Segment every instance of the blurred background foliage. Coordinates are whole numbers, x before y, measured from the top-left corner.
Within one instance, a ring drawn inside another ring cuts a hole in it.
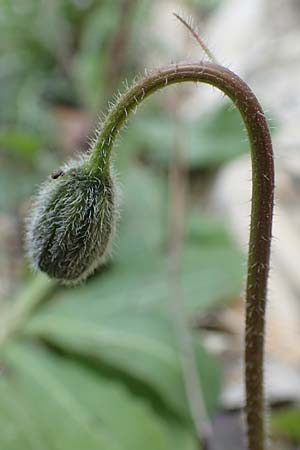
[[[2,238],[8,243],[0,257],[0,264],[3,269],[2,310],[11,305],[10,298],[19,290],[18,302],[30,298],[41,306],[21,316],[13,333],[1,348],[0,378],[0,447],[6,450],[69,449],[126,450],[169,449],[192,450],[198,448],[185,391],[180,353],[170,307],[169,278],[167,273],[169,200],[169,173],[178,139],[178,129],[183,138],[187,188],[186,236],[181,265],[181,279],[184,295],[184,310],[188,321],[206,407],[211,417],[218,411],[222,378],[219,361],[206,349],[196,322],[202,315],[228,304],[241,293],[246,259],[237,248],[223,223],[218,222],[206,209],[205,188],[208,179],[213,178],[224,163],[246,151],[248,147],[239,115],[225,101],[201,119],[178,114],[178,105],[189,90],[175,88],[150,100],[131,121],[118,146],[115,161],[122,187],[122,213],[113,260],[83,285],[75,288],[60,287],[41,276],[31,274],[23,257],[24,216],[30,207],[30,198],[39,182],[66,159],[87,150],[101,111],[105,111],[109,100],[138,74],[143,73],[149,48],[162,54],[167,64],[174,55],[166,45],[149,32],[149,19],[153,14],[153,3],[146,0],[1,0],[0,16],[0,201]],[[218,7],[221,0],[186,0],[183,4],[197,21],[205,23]],[[274,417],[274,427],[282,433],[285,422]]]

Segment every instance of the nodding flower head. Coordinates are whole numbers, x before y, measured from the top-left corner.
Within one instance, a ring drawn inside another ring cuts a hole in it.
[[[53,173],[50,177],[41,187],[35,200],[33,210],[28,220],[26,242],[27,252],[34,267],[63,282],[74,284],[83,280],[95,270],[106,258],[109,253],[116,220],[115,184],[111,174],[99,176],[88,171],[83,161],[79,162],[72,162]]]

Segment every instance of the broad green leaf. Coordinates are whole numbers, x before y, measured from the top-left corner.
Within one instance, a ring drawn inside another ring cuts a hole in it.
[[[273,412],[271,418],[271,426],[273,433],[279,436],[285,437],[296,440],[300,442],[300,409],[295,407],[289,409],[276,412]]]
[[[125,188],[123,218],[119,231],[118,241],[113,263],[85,284],[71,289],[61,288],[48,303],[33,316],[26,327],[26,333],[44,339],[69,352],[94,358],[101,363],[120,371],[144,384],[158,394],[164,403],[176,413],[186,417],[188,413],[184,389],[177,337],[171,307],[169,278],[165,256],[162,247],[164,233],[161,190],[156,179],[150,176],[149,172],[130,173]],[[182,263],[182,282],[186,314],[198,313],[229,299],[240,292],[242,277],[242,258],[231,242],[223,227],[197,215],[190,222]],[[207,406],[212,411],[218,397],[218,368],[206,351],[197,343],[199,375],[204,388]]]
[[[177,340],[173,326],[169,319],[162,314],[138,311],[123,311],[110,317],[104,315],[101,321],[95,314],[85,318],[76,318],[71,313],[66,317],[59,309],[52,312],[38,314],[28,325],[27,330],[31,335],[43,338],[70,352],[94,357],[105,364],[122,371],[143,383],[159,394],[165,404],[181,417],[188,417],[188,408],[185,395],[182,372]],[[219,385],[219,369],[217,365],[198,343],[196,347],[199,372],[199,376],[202,382],[207,406],[210,410],[214,408],[218,397]],[[85,306],[89,308],[88,300]]]
[[[160,450],[170,450],[174,448],[170,438],[169,426],[163,421],[143,402],[133,397],[118,383],[109,381],[99,374],[40,348],[28,346],[12,345],[6,349],[2,362],[5,371],[0,380],[0,447],[6,450],[39,450],[43,448],[49,450],[150,450],[154,448]],[[194,446],[192,434],[179,427],[179,433],[186,450],[194,450]]]

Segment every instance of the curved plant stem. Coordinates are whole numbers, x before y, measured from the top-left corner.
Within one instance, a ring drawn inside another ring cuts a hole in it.
[[[252,202],[246,295],[245,365],[246,405],[247,438],[249,450],[265,450],[266,441],[266,417],[263,380],[266,293],[269,267],[272,221],[274,185],[274,174],[272,144],[268,127],[262,108],[250,88],[235,74],[229,70],[213,63],[183,63],[175,65],[167,66],[153,72],[130,87],[126,93],[118,99],[116,104],[112,106],[97,136],[87,167],[90,172],[109,172],[110,158],[113,144],[129,114],[147,97],[158,90],[175,83],[189,82],[201,82],[209,84],[218,88],[230,98],[239,110],[246,126],[251,147],[252,169]]]

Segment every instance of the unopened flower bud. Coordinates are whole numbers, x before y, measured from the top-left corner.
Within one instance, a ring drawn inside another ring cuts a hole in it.
[[[28,253],[34,267],[46,273],[51,277],[67,283],[76,283],[83,280],[94,271],[97,266],[104,262],[109,252],[116,219],[116,206],[114,182],[111,175],[99,176],[87,171],[84,163],[72,162],[58,171],[57,171],[42,185],[36,198],[33,210],[28,221],[26,245]]]

